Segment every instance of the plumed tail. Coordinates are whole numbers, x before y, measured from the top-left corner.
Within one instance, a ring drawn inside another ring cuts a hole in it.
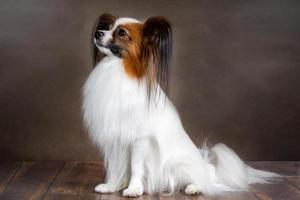
[[[249,177],[247,168],[243,162],[237,155],[236,153],[229,148],[223,144],[217,144],[212,148],[212,152],[211,159],[213,162],[216,168],[216,175],[220,182],[224,184],[233,188],[244,189],[246,189],[248,185],[248,177]]]
[[[244,190],[248,188],[249,184],[258,183],[268,183],[273,180],[282,176],[275,173],[264,171],[258,170],[251,167],[244,163],[238,156],[235,152],[223,144],[218,144],[213,147],[209,153],[209,160],[215,167],[216,177],[220,183],[230,187],[233,190]]]
[[[260,170],[255,169],[249,166],[247,166],[247,169],[249,173],[249,184],[258,183],[270,183],[276,179],[279,179],[284,177],[276,173]]]

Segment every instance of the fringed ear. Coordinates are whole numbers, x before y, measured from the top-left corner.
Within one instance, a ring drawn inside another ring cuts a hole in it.
[[[168,90],[168,86],[170,70],[170,64],[172,56],[172,31],[170,23],[163,17],[149,17],[144,24],[143,32],[142,55],[142,59],[145,69],[150,73],[150,77],[148,77],[150,80],[149,84],[153,84],[153,78],[155,82],[154,84],[159,84],[164,90]],[[152,90],[151,85],[150,86],[150,90]]]
[[[117,17],[112,15],[108,13],[106,13],[98,17],[98,18],[94,26],[93,31],[91,35],[91,42],[93,57],[93,66],[94,66],[100,61],[103,56],[98,50],[94,42],[94,33],[98,30],[110,30],[112,27],[117,18]]]
[[[99,61],[100,61],[103,56],[101,56],[101,54],[98,50],[95,44],[92,42],[92,49],[93,53],[92,51],[93,55],[93,66],[94,68]]]

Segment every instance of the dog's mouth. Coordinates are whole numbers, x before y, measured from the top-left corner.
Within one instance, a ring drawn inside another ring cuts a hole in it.
[[[102,44],[99,40],[95,39],[94,42],[97,46],[102,47],[108,49],[109,49],[109,47],[105,45]]]
[[[121,54],[121,49],[117,46],[113,44],[110,44],[110,43],[106,45],[103,45],[99,40],[95,39],[94,42],[96,46],[97,44],[97,46],[105,49],[108,50],[114,54],[115,56],[119,57],[123,56]]]

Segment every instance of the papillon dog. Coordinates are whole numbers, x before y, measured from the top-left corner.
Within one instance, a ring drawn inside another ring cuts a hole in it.
[[[111,193],[122,190],[123,196],[136,197],[144,193],[165,192],[172,193],[183,189],[186,194],[193,195],[197,194],[214,195],[226,191],[245,190],[251,183],[265,183],[278,175],[274,173],[258,170],[247,165],[230,149],[223,144],[218,144],[210,148],[203,146],[199,148],[193,143],[183,127],[176,109],[164,91],[168,85],[172,48],[172,29],[170,23],[163,17],[150,17],[144,22],[129,18],[118,18],[110,14],[103,14],[98,20],[92,35],[92,40],[94,55],[94,68],[83,87],[83,103],[82,107],[85,124],[92,140],[99,148],[103,154],[106,171],[106,181],[95,187],[95,191],[101,193]]]

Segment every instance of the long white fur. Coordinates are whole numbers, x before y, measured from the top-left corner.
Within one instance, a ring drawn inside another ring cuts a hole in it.
[[[214,195],[224,191],[244,190],[252,183],[264,183],[277,175],[273,173],[257,170],[248,166],[230,149],[222,144],[218,144],[211,149],[205,147],[198,149],[185,132],[178,114],[174,106],[162,90],[158,88],[160,95],[152,96],[148,103],[146,80],[139,81],[126,75],[121,58],[108,54],[95,68],[84,85],[83,100],[83,108],[84,120],[94,143],[98,146],[103,154],[106,168],[106,178],[105,183],[98,185],[95,190],[102,193],[114,192],[124,189],[123,196],[138,196],[144,193],[163,192],[173,192],[185,188],[186,193],[191,194],[202,193],[206,195]],[[132,20],[120,18],[116,23],[126,23]]]

